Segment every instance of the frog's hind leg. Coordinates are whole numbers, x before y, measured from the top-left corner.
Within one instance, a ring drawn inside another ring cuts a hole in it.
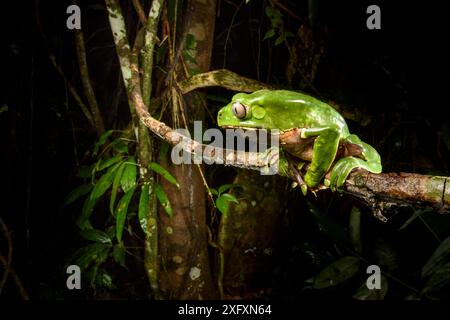
[[[373,173],[379,173],[382,171],[381,160],[379,155],[377,151],[371,146],[363,142],[355,135],[351,135],[345,139],[349,141],[349,142],[357,144],[361,146],[363,150],[361,155],[364,159],[352,156],[339,159],[333,167],[331,171],[330,183],[330,187],[332,191],[341,190],[348,176],[353,169],[357,168],[361,168]]]
[[[314,142],[312,160],[309,168],[304,178],[305,183],[311,188],[313,188],[319,184],[325,174],[330,168],[335,158],[339,146],[340,134],[339,130],[335,127],[322,127],[320,128],[311,128],[303,129],[301,134],[302,138],[317,137]]]

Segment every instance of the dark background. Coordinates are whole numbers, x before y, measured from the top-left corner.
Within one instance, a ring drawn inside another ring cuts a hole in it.
[[[450,125],[448,96],[450,85],[448,8],[440,1],[319,1],[318,24],[327,27],[326,55],[321,61],[314,85],[326,97],[370,115],[373,119],[369,126],[363,128],[350,121],[350,129],[376,147],[381,154],[385,171],[400,171],[448,175],[450,154],[450,144],[446,145]],[[70,214],[62,210],[62,200],[77,183],[75,176],[78,165],[83,162],[83,155],[96,141],[95,135],[88,127],[81,113],[66,91],[63,82],[50,63],[39,32],[34,21],[35,5],[33,1],[22,3],[10,2],[2,20],[2,75],[5,83],[1,86],[0,106],[6,104],[9,110],[0,114],[1,177],[0,192],[0,215],[13,232],[14,248],[13,264],[34,299],[62,297],[65,286],[64,262],[77,244],[77,232]],[[125,118],[109,119],[106,111],[111,99],[111,89],[118,81],[118,66],[102,1],[82,2],[82,20],[86,38],[93,36],[86,46],[96,94],[108,127],[128,122],[126,101],[123,95],[119,113]],[[51,49],[62,63],[67,77],[79,86],[79,78],[72,34],[65,27],[67,1],[39,1],[39,12]],[[245,76],[257,78],[256,66],[249,51],[251,23],[247,22],[232,29],[227,47],[226,68]],[[282,85],[287,54],[283,46],[275,47],[271,56],[272,68],[270,74],[261,66],[260,80]],[[216,21],[216,36],[229,27],[236,8],[220,0],[220,13]],[[370,3],[381,6],[381,30],[367,30],[365,10]],[[248,6],[243,4],[234,21],[265,18],[256,0],[252,0]],[[215,43],[211,70],[224,66],[223,55],[224,36]],[[432,239],[411,239],[411,247],[434,246]],[[285,1],[301,15],[306,8],[305,1]],[[418,265],[426,261],[430,252],[417,250]],[[263,42],[261,64],[266,66],[269,56]],[[7,288],[11,298],[18,297],[14,289]]]

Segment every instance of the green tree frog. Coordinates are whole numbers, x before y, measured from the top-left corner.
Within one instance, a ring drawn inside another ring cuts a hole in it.
[[[246,129],[253,128],[270,130],[277,129],[282,132],[286,132],[294,128],[301,128],[301,139],[309,139],[313,141],[311,162],[303,179],[302,191],[305,195],[307,188],[313,189],[319,185],[327,173],[331,170],[329,178],[324,180],[324,185],[329,187],[334,191],[341,191],[349,173],[356,168],[362,168],[373,173],[380,173],[382,169],[380,156],[372,146],[360,140],[358,136],[351,134],[343,117],[331,106],[311,96],[298,92],[283,90],[269,90],[263,89],[250,94],[240,93],[234,95],[231,102],[220,110],[218,114],[218,125],[223,128],[239,128]],[[341,158],[334,164],[340,143],[343,139],[347,143],[358,145],[361,151],[359,156],[346,156]],[[295,153],[284,150],[288,153],[298,157]]]

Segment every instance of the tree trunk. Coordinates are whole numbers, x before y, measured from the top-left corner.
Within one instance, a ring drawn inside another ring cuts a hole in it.
[[[202,177],[199,170],[200,167],[193,164],[183,165],[174,165],[167,157],[158,161],[171,172],[180,184],[180,190],[161,179],[161,184],[169,197],[173,210],[173,217],[169,218],[161,207],[160,214],[160,284],[161,290],[166,297],[172,299],[212,299],[217,298],[217,291],[214,286],[209,263],[207,234],[205,196],[205,189]],[[198,0],[190,0],[188,4],[189,13],[186,15],[189,22],[185,23],[186,30],[181,34],[192,34],[196,41],[196,48],[195,63],[187,63],[187,68],[196,69],[202,72],[209,70],[214,32],[215,12],[216,4],[215,0],[202,1]],[[202,120],[203,107],[195,97],[188,97],[190,102],[186,104],[185,114],[192,117],[186,121],[195,120]]]

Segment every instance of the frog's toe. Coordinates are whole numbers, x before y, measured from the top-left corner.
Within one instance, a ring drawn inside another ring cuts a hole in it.
[[[346,176],[345,172],[347,171],[346,168],[348,166],[348,162],[344,161],[338,161],[334,167],[332,168],[329,187],[332,191],[341,190],[342,188],[343,183],[345,182]]]
[[[302,184],[301,187],[301,191],[304,196],[308,195],[307,194],[308,188],[306,184]]]

